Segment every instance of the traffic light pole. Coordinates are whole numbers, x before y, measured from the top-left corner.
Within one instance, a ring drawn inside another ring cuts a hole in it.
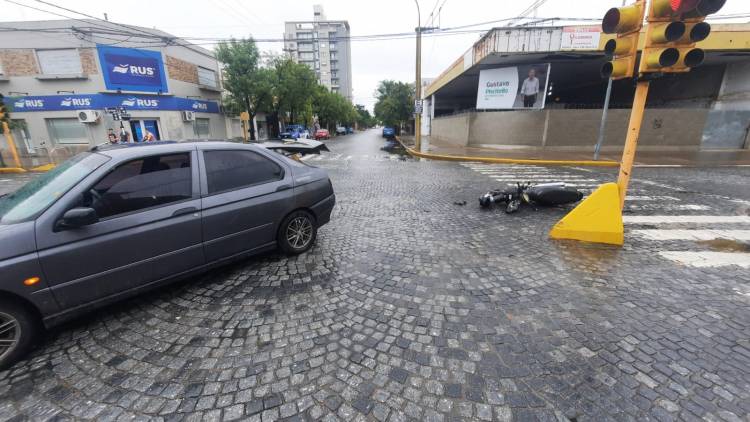
[[[639,81],[637,85],[625,146],[621,162],[617,185],[618,184],[620,199],[620,208],[623,208],[633,166],[638,142],[644,115],[645,109],[650,83],[649,81]]]
[[[12,156],[14,161],[14,163],[17,168],[21,168],[21,162],[16,148],[15,143],[10,130],[8,123],[4,121],[2,124],[3,133],[5,136]]]

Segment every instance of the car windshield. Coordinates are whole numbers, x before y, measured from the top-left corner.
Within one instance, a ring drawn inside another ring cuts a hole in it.
[[[50,171],[29,182],[16,191],[0,198],[0,224],[5,225],[18,223],[36,218],[42,212],[70,189],[104,163],[110,159],[106,156],[92,153],[82,153],[60,164]]]

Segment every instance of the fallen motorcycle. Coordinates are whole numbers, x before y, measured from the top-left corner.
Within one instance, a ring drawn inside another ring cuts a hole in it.
[[[515,187],[510,187],[504,190],[497,190],[491,191],[483,195],[479,199],[479,203],[481,207],[488,208],[495,204],[506,204],[505,212],[509,214],[517,212],[522,204],[537,206],[545,206],[550,207],[571,204],[579,201],[583,198],[583,194],[576,189],[571,187],[567,187],[564,183],[559,182],[555,183],[550,183],[534,185],[530,183],[517,183]]]

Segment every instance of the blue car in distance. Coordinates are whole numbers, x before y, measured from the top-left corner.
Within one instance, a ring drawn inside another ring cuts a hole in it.
[[[382,131],[382,136],[385,138],[394,138],[395,136],[395,129],[392,127],[384,127]]]
[[[296,139],[309,137],[304,134],[308,131],[303,127],[305,126],[293,124],[295,125],[287,125],[285,131],[281,132],[280,137],[283,139]]]

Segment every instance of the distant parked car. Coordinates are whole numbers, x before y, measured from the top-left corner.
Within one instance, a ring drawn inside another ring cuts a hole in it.
[[[341,126],[337,126],[336,129],[336,134],[339,135],[344,135],[347,133],[346,128]]]
[[[287,125],[286,130],[280,133],[280,137],[283,139],[296,139],[309,137],[309,132],[301,125]]]
[[[325,171],[290,159],[260,146],[227,142],[156,142],[98,147],[78,155],[0,199],[0,370],[25,357],[42,330],[61,323],[88,310],[235,260],[277,248],[288,254],[304,253],[315,243],[317,228],[329,222],[335,199],[332,185]]]
[[[346,133],[348,134],[352,134],[354,133],[354,129],[351,127],[347,127],[346,129]]]
[[[326,129],[318,129],[315,133],[314,138],[315,140],[319,140],[323,139],[327,140],[330,139],[330,135],[328,130]]]
[[[395,129],[392,127],[384,127],[382,131],[382,136],[386,138],[394,138],[395,136]]]

